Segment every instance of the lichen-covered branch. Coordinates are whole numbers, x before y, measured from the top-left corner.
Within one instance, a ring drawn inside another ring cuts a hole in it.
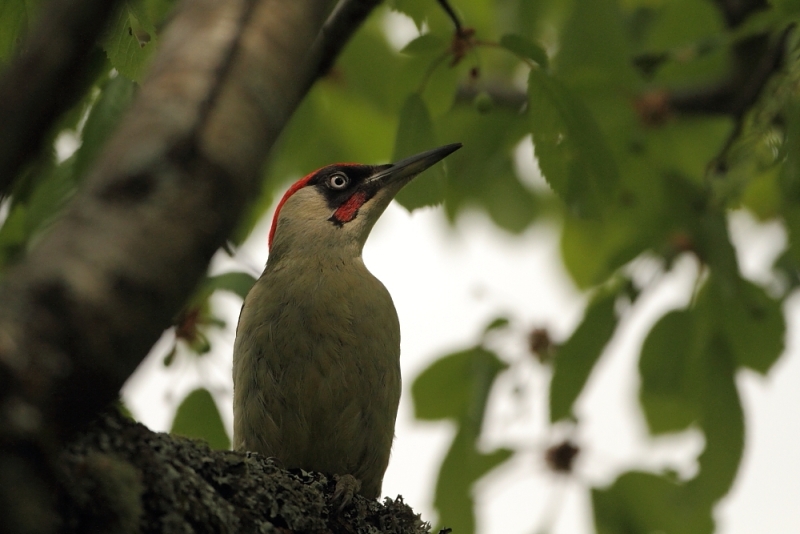
[[[154,432],[121,416],[115,411],[104,414],[61,455],[59,462],[61,494],[59,511],[63,533],[127,534],[140,532],[179,533],[241,533],[274,532],[276,528],[291,532],[422,534],[429,532],[429,527],[399,498],[381,503],[358,496],[342,512],[331,497],[336,484],[321,474],[283,470],[272,460],[253,453],[210,450],[205,443]]]

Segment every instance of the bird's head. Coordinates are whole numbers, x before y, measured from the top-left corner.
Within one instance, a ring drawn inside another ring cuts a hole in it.
[[[459,142],[447,145],[406,158],[394,164],[378,165],[367,165],[344,163],[330,165],[313,172],[292,185],[279,202],[274,215],[269,237],[270,254],[282,254],[290,250],[301,253],[306,250],[318,254],[321,248],[339,251],[349,251],[359,256],[372,227],[399,190],[420,173],[462,146]]]

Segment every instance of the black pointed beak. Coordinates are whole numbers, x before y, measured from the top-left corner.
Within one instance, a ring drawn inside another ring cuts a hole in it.
[[[411,180],[415,176],[443,159],[455,151],[462,147],[462,143],[453,143],[420,153],[403,159],[393,164],[385,166],[374,175],[367,180],[380,188],[393,183],[405,183]]]

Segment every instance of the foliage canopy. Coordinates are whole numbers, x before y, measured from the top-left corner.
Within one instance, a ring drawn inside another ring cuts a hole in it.
[[[562,221],[561,257],[575,284],[592,295],[585,317],[570,338],[558,345],[534,346],[543,366],[551,368],[550,413],[552,422],[576,420],[572,409],[595,365],[621,322],[621,302],[634,304],[643,290],[631,280],[630,261],[645,254],[658,260],[666,273],[680,255],[693,255],[702,266],[690,306],[665,314],[648,334],[639,359],[641,409],[653,436],[698,427],[706,439],[695,478],[680,481],[668,473],[623,472],[611,487],[592,489],[595,525],[600,534],[631,532],[706,533],[713,531],[712,507],[731,487],[743,453],[745,423],[734,377],[742,367],[766,374],[782,353],[786,325],[781,304],[800,282],[800,102],[797,91],[797,39],[792,29],[800,14],[796,0],[730,2],[686,0],[452,0],[455,20],[434,0],[394,0],[370,18],[297,111],[263,172],[263,190],[231,239],[232,249],[246,238],[286,181],[334,161],[382,162],[447,142],[462,141],[465,147],[403,191],[397,200],[409,210],[442,202],[451,222],[467,208],[481,208],[497,226],[517,234],[546,217]],[[15,183],[0,232],[0,267],[12,265],[35,243],[73,193],[136,92],[172,1],[128,0],[114,18],[101,43],[94,78],[77,106],[62,118],[52,133],[52,146],[27,167]],[[418,419],[452,419],[459,428],[440,470],[435,499],[441,523],[463,533],[474,531],[471,484],[515,454],[510,448],[487,452],[478,447],[490,390],[509,365],[482,342],[440,359],[418,377],[412,389]],[[742,277],[727,228],[729,211],[745,207],[761,220],[780,220],[789,235],[789,247],[773,266],[779,283],[769,290]],[[209,350],[204,331],[219,325],[207,300],[216,289],[245,295],[254,279],[242,272],[209,278],[176,322],[176,336],[198,355]],[[228,447],[212,397],[203,389],[192,392],[177,412],[174,431],[207,437],[218,447]],[[0,63],[12,58],[40,4],[35,0],[4,0],[0,5]],[[533,186],[520,177],[515,161],[516,147],[530,142],[548,188]],[[411,17],[420,33],[399,51],[392,45],[389,9]],[[59,156],[54,148],[68,138],[79,141],[74,153]],[[174,349],[164,361],[169,366],[177,354]]]

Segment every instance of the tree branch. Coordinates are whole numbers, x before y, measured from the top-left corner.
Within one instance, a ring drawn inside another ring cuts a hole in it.
[[[336,483],[320,474],[295,470],[288,472],[279,467],[274,460],[251,453],[232,451],[211,451],[205,443],[153,432],[113,411],[103,415],[62,453],[59,460],[60,486],[59,512],[63,534],[157,532],[229,532],[234,533],[267,532],[282,528],[292,532],[316,532],[345,533],[378,531],[388,534],[426,534],[430,528],[399,498],[381,503],[356,495],[350,505],[342,512],[332,498]]]
[[[19,55],[13,60],[0,79],[0,195],[6,194],[22,166],[40,151],[50,129],[55,121],[63,112],[76,103],[89,80],[94,63],[89,60],[98,39],[120,0],[51,0],[40,7],[41,16]]]
[[[0,509],[6,524],[20,532],[48,532],[53,522],[26,523],[30,517],[49,518],[52,451],[108,404],[183,304],[205,272],[209,260],[232,229],[247,200],[255,197],[260,181],[260,169],[267,152],[299,102],[318,63],[309,56],[309,44],[317,37],[327,10],[327,0],[184,0],[161,39],[161,48],[136,100],[65,214],[20,265],[7,274],[0,289]],[[33,488],[28,508],[17,507],[20,487]]]

